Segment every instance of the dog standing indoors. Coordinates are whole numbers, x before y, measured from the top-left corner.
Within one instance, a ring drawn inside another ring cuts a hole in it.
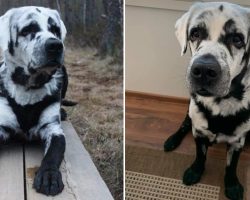
[[[224,178],[225,190],[225,194],[229,199],[238,200],[243,199],[243,192],[244,190],[237,177],[236,170],[241,150],[244,146],[246,136],[250,129],[250,68],[249,64],[250,48],[250,9],[228,3],[214,2],[212,3],[195,3],[176,23],[176,35],[181,47],[182,55],[189,47],[191,52],[192,57],[187,69],[187,82],[191,97],[188,114],[179,130],[166,141],[164,146],[166,151],[172,150],[178,146],[188,131],[192,129],[196,145],[196,158],[192,165],[185,172],[183,178],[183,183],[187,185],[191,185],[199,182],[204,171],[207,151],[209,146],[215,143],[227,143],[227,161]]]
[[[20,135],[28,140],[39,138],[45,143],[45,155],[35,177],[33,185],[37,192],[43,193],[47,195],[55,195],[61,192],[64,187],[59,169],[65,150],[65,139],[61,124],[60,111],[61,99],[64,82],[65,68],[62,67],[64,55],[64,47],[63,43],[66,33],[65,27],[57,11],[48,8],[30,7],[13,8],[0,17],[0,46],[3,52],[3,62],[0,68],[0,140],[5,141],[11,138]]]

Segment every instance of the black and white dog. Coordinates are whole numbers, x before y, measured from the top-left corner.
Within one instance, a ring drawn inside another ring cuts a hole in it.
[[[208,146],[214,143],[227,143],[227,163],[224,181],[225,185],[225,194],[230,199],[238,200],[243,199],[243,188],[237,177],[236,170],[240,154],[245,142],[245,138],[250,129],[250,68],[249,64],[250,48],[250,9],[236,5],[227,3],[212,2],[214,3],[195,3],[176,23],[176,35],[181,47],[183,55],[189,47],[192,57],[187,69],[187,82],[191,97],[188,114],[179,130],[166,141],[164,146],[166,151],[172,150],[178,146],[188,131],[192,129],[196,144],[196,158],[192,165],[185,172],[183,178],[183,183],[187,185],[191,185],[199,182],[204,171]]]
[[[48,8],[30,7],[13,8],[0,17],[0,46],[3,52],[3,62],[0,68],[0,140],[5,141],[13,137],[20,135],[28,140],[39,138],[43,140],[45,144],[45,154],[40,167],[36,174],[33,185],[37,192],[43,193],[47,195],[55,195],[61,192],[64,186],[59,168],[64,155],[65,147],[65,139],[63,131],[61,127],[60,109],[61,105],[61,97],[65,95],[65,81],[66,72],[64,67],[62,67],[64,56],[64,47],[63,43],[66,33],[66,29],[57,11]]]

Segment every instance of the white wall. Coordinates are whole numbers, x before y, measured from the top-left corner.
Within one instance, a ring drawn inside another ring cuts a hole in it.
[[[185,78],[186,68],[189,58],[188,54],[183,57],[180,56],[180,48],[177,40],[174,34],[174,25],[176,21],[188,8],[192,4],[192,0],[126,0],[125,31],[125,72],[126,90],[136,91],[164,95],[183,97],[188,97],[188,92],[186,87]],[[250,1],[244,0],[233,1],[246,5],[250,3]]]

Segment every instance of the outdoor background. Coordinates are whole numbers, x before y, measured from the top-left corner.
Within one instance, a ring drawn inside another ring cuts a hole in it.
[[[65,65],[68,71],[69,77],[69,83],[67,99],[79,102],[77,106],[66,108],[68,113],[68,118],[72,123],[80,137],[84,145],[89,152],[100,173],[110,190],[116,200],[122,199],[123,183],[123,132],[122,128],[123,124],[123,69],[122,65],[123,59],[123,0],[14,0],[8,1],[4,0],[0,0],[0,15],[2,15],[9,9],[13,7],[26,6],[31,5],[49,7],[58,10],[64,22],[68,32],[65,43],[66,48],[65,59]]]

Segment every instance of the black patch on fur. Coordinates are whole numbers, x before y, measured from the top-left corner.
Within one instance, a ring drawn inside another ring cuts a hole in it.
[[[31,128],[38,124],[39,119],[41,114],[47,107],[56,102],[59,102],[60,100],[60,94],[59,92],[55,92],[53,95],[44,97],[45,98],[41,101],[31,105],[27,105],[23,106],[17,103],[16,102],[14,99],[8,96],[7,99],[12,109],[16,116],[17,120],[20,125],[20,128],[25,132],[26,132]]]
[[[41,10],[37,8],[36,9],[40,14],[41,12]]]
[[[196,26],[192,28],[191,28],[188,39],[189,40],[192,42],[196,42],[197,43],[196,48],[197,49],[202,41],[208,39],[208,31],[206,26],[205,23],[201,23]],[[192,41],[192,33],[194,32],[198,32],[200,36],[199,38],[198,38],[194,41]]]
[[[232,51],[230,43],[231,42],[227,39],[229,38],[224,35],[221,35],[219,38],[218,42],[219,42],[225,45],[227,48],[231,56],[232,58],[233,56]]]
[[[236,151],[233,151],[230,165],[226,167],[226,171],[224,179],[225,187],[225,195],[230,199],[243,199],[243,194],[244,190],[242,185],[241,185],[237,176],[237,167],[241,151],[241,149]]]
[[[220,11],[222,12],[224,8],[223,5],[220,5],[219,8]]]
[[[229,19],[224,25],[223,30],[224,28],[225,33],[232,33],[236,32],[236,28],[235,21],[233,19]]]
[[[31,13],[27,15],[26,20],[29,20],[34,18],[35,13]]]
[[[18,43],[19,29],[20,28],[16,27],[16,36],[15,47],[18,47],[19,43]]]
[[[68,76],[67,71],[65,66],[63,65],[61,69],[62,69],[63,78],[62,87],[61,96],[63,100],[65,98],[68,85]]]
[[[24,69],[21,67],[16,67],[15,72],[14,70],[14,74],[13,72],[11,76],[13,82],[16,84],[23,85],[24,87],[27,83],[29,78],[29,76],[25,74]]]
[[[59,28],[54,20],[54,18],[53,20],[50,16],[48,19],[48,30],[60,39],[61,39],[61,32],[60,28]]]
[[[229,19],[224,25],[223,30],[224,28],[225,34],[226,35],[222,35],[220,36],[218,41],[221,43],[223,43],[227,48],[231,56],[233,56],[231,46],[231,41],[230,39],[232,38],[232,34],[235,34],[236,32],[236,28],[235,23],[233,19]]]
[[[39,25],[38,26],[37,22],[33,21],[35,22],[32,22],[28,25],[24,27],[23,27],[19,34],[21,36],[25,37],[30,34],[31,34],[31,40],[34,39],[35,36],[37,32],[39,32],[41,29]]]
[[[52,136],[48,150],[42,161],[41,166],[38,170],[35,177],[33,186],[36,190],[38,192],[43,193],[47,195],[53,195],[53,196],[59,193],[63,190],[64,185],[63,185],[61,173],[60,174],[59,168],[64,156],[65,149],[66,143],[65,138],[62,134],[57,136]]]
[[[50,124],[60,124],[60,121],[59,116],[55,116],[51,121],[42,125],[39,130],[40,132],[43,128],[44,129]]]
[[[208,16],[212,16],[213,14],[213,12],[209,11],[205,11],[202,13],[195,19],[200,20],[201,20],[207,17]]]
[[[250,108],[250,104],[249,107],[247,109],[243,108],[237,112],[233,115],[223,116],[219,114],[220,115],[212,115],[212,114],[211,110],[206,107],[200,102],[197,101],[195,97],[194,98],[195,102],[199,109],[204,115],[208,122],[208,130],[215,134],[222,133],[226,135],[231,135],[235,130],[238,126],[245,122],[250,118],[250,114],[249,110]]]
[[[14,47],[13,40],[11,39],[8,44],[8,48],[9,52],[13,57],[14,55]]]
[[[5,132],[13,136],[15,135],[16,131],[13,129],[9,127],[5,126],[1,125],[3,126],[0,126]]]
[[[244,61],[245,63],[244,62],[245,66],[247,66],[249,62],[250,54],[250,45],[248,43],[249,43],[250,35],[250,30],[248,30],[247,38],[247,44],[249,45],[247,50],[246,48],[245,51],[245,52],[242,58],[241,64],[243,64]]]
[[[183,139],[190,130],[191,132],[192,127],[192,123],[187,110],[187,112],[186,116],[179,129],[165,141],[164,146],[164,150],[167,151],[171,151],[178,147],[182,141]]]
[[[196,158],[192,165],[185,171],[183,178],[183,183],[186,185],[191,185],[196,183],[199,182],[204,171],[205,167],[206,156],[207,152],[208,144],[209,142],[207,138],[205,138],[197,137],[196,139],[195,137],[196,149]],[[206,148],[205,154],[203,151],[204,146]]]

